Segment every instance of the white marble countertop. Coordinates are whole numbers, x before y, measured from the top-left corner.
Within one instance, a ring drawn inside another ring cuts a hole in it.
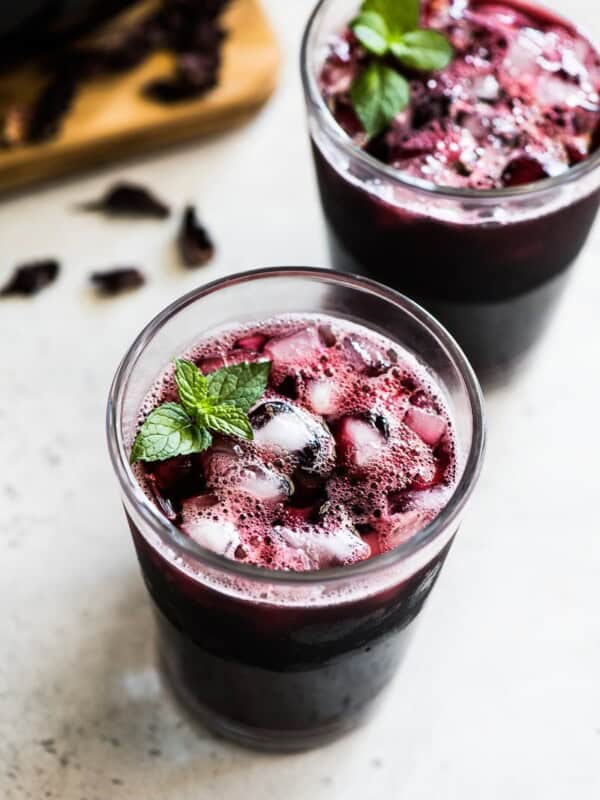
[[[6,800],[166,800],[304,798],[447,800],[589,800],[600,797],[600,530],[598,519],[600,356],[598,313],[600,306],[600,225],[596,225],[551,330],[529,368],[511,386],[488,396],[489,452],[481,484],[385,708],[370,726],[327,748],[301,755],[271,756],[248,752],[193,729],[160,687],[154,664],[151,616],[106,453],[103,428],[106,393],[116,364],[141,326],[163,306],[199,282],[256,265],[327,263],[323,231],[306,138],[297,70],[298,41],[312,0],[271,0],[267,4],[283,45],[285,66],[280,89],[265,110],[243,128],[221,136],[13,197],[1,203],[2,275],[25,258],[59,255],[65,267],[59,282],[33,300],[7,300],[0,305],[0,567],[0,796]],[[217,259],[200,273],[177,268],[172,242],[176,222],[110,222],[72,212],[73,205],[96,195],[115,177],[145,181],[175,203],[195,200],[219,246]],[[106,302],[96,301],[85,285],[90,268],[140,262],[152,278],[143,290]],[[554,5],[600,34],[597,0],[555,0]]]

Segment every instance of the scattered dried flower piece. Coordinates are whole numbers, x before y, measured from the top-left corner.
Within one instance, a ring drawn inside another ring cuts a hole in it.
[[[58,261],[51,259],[44,259],[37,261],[29,262],[16,268],[11,279],[0,291],[0,296],[18,295],[29,296],[36,294],[43,289],[55,281],[60,271],[60,267]]]
[[[204,265],[213,258],[215,248],[205,228],[200,224],[193,206],[189,204],[185,209],[178,237],[178,246],[183,263],[188,267],[195,267]]]
[[[170,213],[170,208],[150,190],[141,185],[125,182],[119,182],[110,188],[99,200],[90,202],[81,206],[82,210],[89,211],[97,211],[114,216],[128,216],[147,217],[161,219],[168,217]]]
[[[71,106],[75,96],[78,85],[78,79],[72,71],[62,70],[53,75],[42,90],[35,102],[30,112],[26,138],[28,143],[38,143],[53,138],[60,130],[63,118]]]
[[[142,286],[145,282],[144,274],[138,268],[132,267],[121,267],[103,271],[93,272],[90,279],[100,293],[104,295],[115,295]]]
[[[177,67],[174,77],[155,79],[144,86],[143,91],[147,97],[162,103],[172,103],[201,96],[216,86],[218,82],[218,75],[220,64],[220,57],[218,53],[183,53],[177,59]]]

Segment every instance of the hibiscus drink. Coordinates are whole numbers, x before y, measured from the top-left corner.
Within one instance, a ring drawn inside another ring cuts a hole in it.
[[[270,364],[269,382],[262,399],[250,410],[254,441],[216,435],[208,450],[136,467],[142,484],[163,511],[192,540],[224,556],[271,569],[296,570],[318,569],[354,563],[391,549],[426,525],[442,508],[454,485],[455,459],[451,421],[443,399],[417,365],[393,343],[361,327],[332,320],[282,318],[204,340],[187,356],[205,375],[230,364],[265,360]],[[151,392],[141,412],[144,420],[157,403],[172,399],[176,391],[170,369]]]
[[[410,69],[386,55],[386,63],[405,78],[410,90],[409,104],[374,135],[368,134],[352,100],[352,85],[374,59],[350,28],[330,25],[327,13],[345,10],[349,23],[356,11],[356,4],[325,0],[310,24],[305,43],[305,77],[317,174],[335,267],[371,275],[415,297],[450,327],[482,376],[490,377],[514,367],[538,338],[563,287],[566,272],[584,244],[598,208],[600,125],[600,59],[592,44],[570,24],[542,8],[514,0],[504,2],[429,0],[421,3],[419,26],[443,35],[452,47],[453,59],[441,70]]]
[[[287,749],[309,746],[350,729],[365,717],[399,665],[412,625],[437,578],[457,527],[450,526],[422,551],[417,544],[454,501],[470,452],[449,394],[436,375],[398,340],[339,316],[291,312],[205,330],[149,386],[128,436],[134,436],[132,474],[148,505],[169,529],[168,541],[159,542],[126,503],[137,554],[154,604],[160,635],[159,653],[164,672],[179,698],[212,727],[249,744]],[[179,439],[180,455],[155,458],[156,427],[145,451],[139,442],[152,423],[163,411],[194,415],[195,404],[216,403],[194,419],[207,427],[201,438]],[[250,429],[226,426],[242,408]],[[419,558],[401,559],[401,553],[419,549]]]

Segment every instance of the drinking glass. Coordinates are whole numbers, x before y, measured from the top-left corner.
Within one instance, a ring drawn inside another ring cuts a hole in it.
[[[247,745],[276,750],[293,750],[316,746],[351,729],[365,719],[397,670],[419,613],[436,580],[478,478],[484,445],[482,397],[474,373],[453,339],[427,312],[392,290],[365,279],[321,269],[272,268],[233,275],[197,289],[171,304],[146,326],[129,349],[117,371],[108,401],[107,430],[109,449],[141,569],[156,616],[160,665],[168,682],[185,705],[211,729]],[[457,483],[448,503],[433,521],[398,548],[354,565],[304,572],[275,571],[230,560],[198,545],[174,526],[144,494],[128,462],[143,397],[174,355],[223,326],[244,324],[291,312],[325,314],[364,325],[398,343],[423,364],[444,393],[454,422],[457,445]]]
[[[423,305],[447,327],[465,351],[480,378],[488,383],[508,378],[540,338],[565,287],[569,269],[585,243],[600,203],[600,148],[587,159],[558,176],[523,186],[491,190],[445,187],[402,173],[359,148],[335,121],[319,90],[319,76],[331,36],[342,29],[356,15],[357,0],[320,0],[308,22],[301,49],[301,69],[316,173],[329,241],[331,261],[335,269],[368,275],[401,291]],[[546,20],[574,29],[570,24],[536,5],[510,0],[508,4],[533,11]]]

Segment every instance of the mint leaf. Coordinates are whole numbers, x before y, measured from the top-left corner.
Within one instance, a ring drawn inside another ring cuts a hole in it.
[[[407,106],[410,92],[408,82],[394,70],[378,62],[374,62],[358,75],[351,86],[350,93],[353,106],[366,132],[371,136],[375,136],[386,128],[396,114]]]
[[[184,455],[203,451],[209,447],[212,441],[212,436],[208,431],[197,426],[182,407],[177,403],[169,402],[163,404],[150,413],[144,422],[137,435],[132,448],[130,459],[131,463],[141,460],[148,461],[160,461],[179,455]]]
[[[449,64],[453,56],[453,49],[450,43],[443,35],[436,31],[427,29],[409,31],[390,43],[390,49],[394,56],[404,64],[412,68],[425,71],[440,70]]]
[[[389,32],[385,21],[381,15],[374,11],[364,11],[351,23],[351,27],[356,37],[363,46],[369,51],[377,55],[384,55],[388,49],[388,44]]]
[[[361,7],[361,13],[366,12],[374,12],[381,16],[392,36],[398,36],[406,31],[410,31],[418,27],[419,20],[420,4],[419,0],[365,0]]]
[[[246,362],[222,368],[206,376],[208,397],[211,403],[216,405],[228,403],[245,412],[249,410],[262,395],[266,389],[271,363],[268,361],[250,363]]]
[[[199,407],[205,402],[207,395],[207,380],[202,374],[193,362],[181,359],[175,359],[175,379],[181,404],[187,413],[192,417],[194,417]]]
[[[199,420],[207,427],[217,432],[230,436],[234,436],[248,440],[252,440],[254,436],[252,427],[246,413],[233,405],[227,404],[215,405],[210,411],[203,412],[199,416]]]
[[[139,430],[133,445],[130,458],[132,464],[138,460],[151,461],[163,460],[179,455],[201,452],[212,444],[212,431],[249,440],[253,440],[253,431],[247,412],[263,394],[267,384],[271,364],[267,361],[251,363],[246,362],[223,368],[204,376],[192,362],[181,359],[175,359],[175,379],[181,403],[167,402],[152,411]]]

